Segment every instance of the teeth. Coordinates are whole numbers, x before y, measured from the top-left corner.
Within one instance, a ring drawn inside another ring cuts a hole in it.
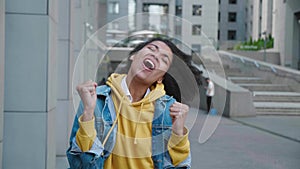
[[[154,64],[151,60],[147,59],[144,61],[145,66],[150,69],[153,70],[154,68]]]

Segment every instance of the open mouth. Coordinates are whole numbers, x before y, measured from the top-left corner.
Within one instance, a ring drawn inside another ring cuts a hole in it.
[[[154,70],[155,68],[155,66],[153,62],[149,59],[145,59],[144,62],[143,62],[146,67],[147,68],[151,70]]]

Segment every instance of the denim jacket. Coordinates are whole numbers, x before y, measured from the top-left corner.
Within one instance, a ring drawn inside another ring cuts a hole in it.
[[[113,149],[116,142],[117,125],[116,124],[112,132],[109,136],[107,142],[103,148],[102,142],[111,128],[116,116],[113,103],[110,94],[111,88],[105,85],[104,85],[96,88],[96,92],[98,97],[97,101],[97,105],[94,112],[95,120],[95,127],[97,132],[97,136],[90,150],[86,152],[82,152],[76,142],[76,133],[79,128],[78,118],[82,115],[83,111],[83,105],[81,101],[76,115],[74,121],[70,137],[70,146],[67,151],[67,155],[70,166],[71,169],[103,169],[105,159],[110,155]],[[191,154],[189,154],[188,158],[175,167],[172,164],[171,158],[167,149],[168,141],[171,135],[172,129],[172,120],[169,114],[169,107],[176,101],[171,97],[166,95],[156,100],[155,106],[154,117],[152,123],[152,159],[154,163],[154,169],[189,169],[191,165]]]

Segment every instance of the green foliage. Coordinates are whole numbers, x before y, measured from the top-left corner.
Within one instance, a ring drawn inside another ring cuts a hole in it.
[[[249,41],[243,42],[238,44],[234,46],[234,50],[244,50],[255,51],[264,49],[265,42],[263,38],[259,38],[258,40],[253,41],[252,37],[250,37]],[[273,48],[274,44],[274,39],[270,33],[266,39],[266,49],[271,48]]]

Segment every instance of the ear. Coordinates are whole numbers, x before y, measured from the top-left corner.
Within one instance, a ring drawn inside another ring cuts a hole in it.
[[[136,55],[132,55],[129,57],[129,60],[132,60],[130,61],[134,60],[135,56]]]
[[[162,83],[163,79],[163,77],[162,77],[158,79],[157,82],[158,83]]]

